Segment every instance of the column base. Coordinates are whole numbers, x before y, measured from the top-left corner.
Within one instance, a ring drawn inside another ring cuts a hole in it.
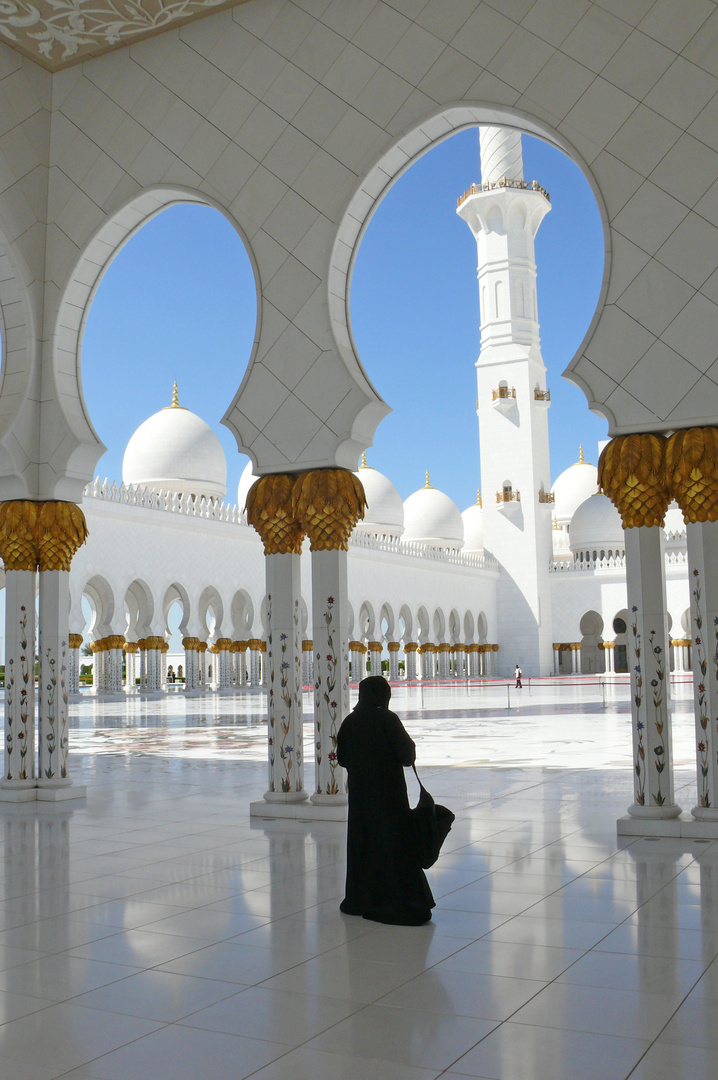
[[[19,803],[36,801],[36,782],[34,779],[25,781],[21,780],[3,780],[0,784],[0,802],[6,802]]]
[[[347,822],[348,805],[333,805],[317,806],[309,801],[298,803],[272,803],[262,800],[250,803],[250,817],[257,819],[274,819],[316,821],[328,821]]]
[[[72,780],[65,780],[45,782],[42,786],[37,786],[36,782],[7,781],[0,784],[0,802],[13,803],[46,802],[61,802],[86,798],[87,790],[85,785],[73,785]]]
[[[634,837],[669,837],[691,839],[718,839],[718,821],[703,820],[699,821],[687,814],[681,814],[681,816],[668,819],[652,819],[638,818],[628,815],[617,820],[617,836]]]
[[[197,688],[193,688],[191,689],[187,689],[180,691],[184,697],[189,697],[194,698],[202,696],[207,692],[203,689]]]
[[[153,700],[163,699],[166,695],[165,695],[164,691],[148,690],[140,690],[139,695],[142,699]]]
[[[96,701],[117,701],[125,699],[126,695],[126,691],[113,691],[111,692],[102,692],[94,695]]]
[[[691,815],[696,821],[703,822],[714,822],[718,823],[718,808],[714,807],[708,807],[696,806],[691,811]]]
[[[287,792],[278,792],[269,790],[264,793],[263,798],[265,802],[273,804],[287,805],[305,802],[308,798],[308,794],[307,790]]]
[[[36,787],[36,800],[42,802],[62,802],[70,800],[82,799],[86,798],[87,790],[85,785],[74,785],[72,781],[51,781],[42,786]]]
[[[681,815],[682,811],[681,807],[675,804],[660,806],[655,805],[649,806],[644,806],[637,804],[633,804],[627,808],[628,815],[633,818],[644,820],[667,820],[677,818]]]
[[[318,807],[346,806],[348,803],[348,797],[346,793],[342,793],[330,795],[319,793],[313,793],[310,798],[311,803]]]

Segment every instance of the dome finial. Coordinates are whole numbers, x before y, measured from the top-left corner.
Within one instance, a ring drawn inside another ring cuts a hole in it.
[[[477,488],[477,505],[482,508],[482,501],[480,488],[481,487]]]
[[[364,449],[362,452],[361,459],[360,468],[368,468],[366,456],[366,452]]]
[[[581,444],[579,447],[579,464],[585,464],[585,460],[584,456],[583,447]]]
[[[174,381],[173,386],[172,398],[171,407],[179,407],[178,392],[178,386],[176,381]]]
[[[430,489],[432,485],[431,485],[430,481],[429,470],[426,470],[426,474],[425,489]]]
[[[554,531],[559,531],[559,526],[558,522],[557,517],[558,516],[554,515],[553,527]]]

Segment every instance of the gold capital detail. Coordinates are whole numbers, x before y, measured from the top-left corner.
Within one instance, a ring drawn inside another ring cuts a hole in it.
[[[74,554],[86,541],[88,533],[85,517],[80,506],[74,503],[54,501],[38,504],[37,530],[38,538],[38,567],[40,571],[69,571]]]
[[[124,635],[112,635],[104,638],[105,648],[107,651],[114,649],[120,650],[124,648],[125,642]]]
[[[366,646],[362,642],[358,641],[349,641],[349,651],[364,654],[366,654],[367,650]]]
[[[268,474],[257,479],[249,490],[246,503],[247,519],[259,534],[263,542],[265,554],[301,553],[304,531],[296,519],[293,507],[293,488],[297,477],[287,474]]]
[[[410,642],[404,645],[404,652],[407,653],[411,652],[415,652],[419,649],[418,643],[414,642]]]
[[[620,513],[624,528],[662,526],[671,496],[666,482],[665,461],[666,438],[660,435],[652,434],[633,434],[614,438],[602,451],[598,465],[598,487],[609,497]]]
[[[139,651],[139,646],[137,642],[126,642],[123,647],[123,651],[127,654],[135,654]]]
[[[198,638],[194,637],[186,637],[182,639],[182,644],[183,648],[187,651],[199,651],[200,642]]]
[[[686,523],[715,522],[718,518],[718,427],[680,429],[673,433],[667,441],[665,456],[667,480],[672,493],[681,509]]]
[[[228,638],[220,638],[215,642],[218,651],[230,651],[233,644],[232,639]]]
[[[302,652],[313,652],[313,639],[304,639],[302,642]]]
[[[347,550],[349,537],[357,521],[364,517],[367,503],[362,483],[350,470],[337,468],[310,470],[303,474],[294,482],[293,505],[295,518],[311,539],[311,551],[336,550]]]
[[[401,644],[398,642],[387,642],[387,651],[391,653],[394,652],[399,652],[401,648]]]
[[[82,646],[83,640],[82,634],[74,634],[70,633],[68,638],[69,648],[72,649],[78,649]]]

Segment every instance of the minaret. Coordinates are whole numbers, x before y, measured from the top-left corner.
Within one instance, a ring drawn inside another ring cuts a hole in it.
[[[551,209],[548,195],[537,183],[524,181],[520,132],[501,127],[480,127],[482,181],[459,198],[457,212],[467,222],[477,242],[481,330],[481,350],[477,361],[478,403],[485,548],[498,560],[501,572],[498,601],[499,671],[508,675],[518,662],[525,674],[548,675],[553,669],[551,604],[549,586],[549,563],[552,556],[550,474],[547,411],[549,400],[539,338],[534,239],[544,215]]]

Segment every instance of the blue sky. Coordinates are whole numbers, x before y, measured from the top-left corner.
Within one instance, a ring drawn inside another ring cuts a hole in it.
[[[424,484],[424,472],[463,509],[475,501],[479,473],[475,362],[480,344],[475,242],[467,226],[455,213],[456,199],[479,175],[478,130],[454,135],[422,158],[398,180],[378,208],[368,228],[357,257],[351,293],[352,325],[359,355],[377,389],[394,411],[380,426],[367,461],[393,479],[403,499]],[[248,257],[236,233],[219,212],[183,205],[166,211],[147,224],[121,251],[104,276],[89,313],[82,352],[83,387],[90,416],[108,450],[98,464],[98,475],[120,480],[123,450],[132,433],[149,415],[170,403],[173,380],[179,381],[180,402],[199,414],[218,432],[228,460],[228,501],[235,501],[237,481],[247,461],[220,420],[238,387],[250,356],[256,320],[255,286]],[[552,395],[550,417],[552,477],[578,459],[578,443],[583,442],[587,459],[596,462],[596,440],[606,437],[606,421],[589,413],[583,393],[559,377],[584,337],[596,306],[602,273],[602,237],[597,207],[583,175],[566,157],[535,139],[524,137],[524,176],[539,181],[551,194],[552,210],[540,228],[536,244],[542,348]]]

